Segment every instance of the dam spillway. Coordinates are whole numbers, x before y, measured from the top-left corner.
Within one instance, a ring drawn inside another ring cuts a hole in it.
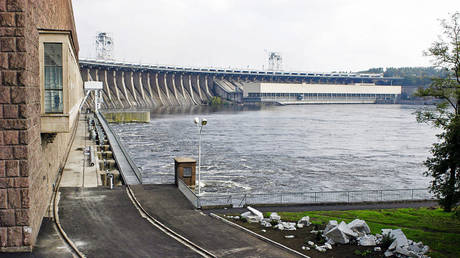
[[[398,78],[385,77],[381,75],[348,73],[318,73],[269,71],[242,69],[198,68],[154,65],[145,65],[97,60],[79,60],[80,70],[84,81],[103,81],[102,101],[102,108],[109,109],[126,109],[149,108],[165,106],[181,106],[200,105],[209,103],[213,97],[219,97],[226,100],[237,103],[243,102],[243,94],[244,84],[248,82],[304,83],[311,84],[353,84],[357,83],[381,85],[392,85]]]

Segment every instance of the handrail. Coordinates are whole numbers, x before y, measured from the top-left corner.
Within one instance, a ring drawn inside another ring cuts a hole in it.
[[[97,114],[98,119],[103,121],[105,123],[106,127],[110,132],[113,136],[115,140],[119,146],[128,163],[133,170],[137,178],[142,185],[142,175],[137,167],[132,160],[129,154],[125,149],[122,143],[118,137],[112,130],[110,126],[107,122],[104,116],[99,111]]]

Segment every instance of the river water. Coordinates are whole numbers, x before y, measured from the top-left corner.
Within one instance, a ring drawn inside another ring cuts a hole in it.
[[[304,105],[300,106],[275,106],[260,108],[244,108],[238,107],[214,109],[207,107],[177,108],[153,110],[151,114],[151,122],[143,124],[112,124],[137,166],[142,167],[144,183],[174,183],[174,157],[181,156],[198,157],[198,130],[193,121],[196,116],[205,117],[209,123],[203,128],[202,141],[202,166],[201,170],[202,190],[206,195],[232,193],[263,193],[319,191],[417,188],[427,187],[430,180],[423,176],[424,169],[423,162],[427,157],[432,143],[436,141],[435,135],[437,131],[428,125],[416,123],[414,112],[421,106],[399,105]]]

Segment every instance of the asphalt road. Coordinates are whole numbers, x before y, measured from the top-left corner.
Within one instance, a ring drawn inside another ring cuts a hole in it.
[[[259,239],[210,216],[198,210],[194,210],[192,205],[182,194],[175,185],[137,185],[131,186],[136,197],[149,214],[178,233],[211,252],[218,257],[293,257],[293,254]]]
[[[197,253],[168,236],[151,225],[146,219],[142,218],[127,195],[125,187],[117,187],[112,190],[101,187],[97,188],[61,188],[61,197],[59,205],[59,215],[62,227],[68,236],[76,245],[78,249],[88,257],[200,257]]]

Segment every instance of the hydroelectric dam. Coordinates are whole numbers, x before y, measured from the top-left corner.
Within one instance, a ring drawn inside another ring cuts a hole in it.
[[[306,101],[310,98],[328,101],[318,103],[343,103],[339,100],[349,104],[351,99],[360,100],[351,103],[374,103],[378,100],[390,98],[393,104],[397,94],[393,91],[391,95],[386,91],[374,92],[375,86],[390,86],[399,84],[400,78],[385,77],[381,74],[337,73],[318,73],[274,71],[243,69],[217,68],[202,68],[156,65],[145,65],[112,61],[90,60],[79,60],[83,81],[103,81],[102,97],[103,101],[102,108],[109,109],[121,109],[148,108],[164,106],[183,106],[207,104],[216,96],[235,103],[243,103],[246,99],[252,102],[264,100],[261,96],[265,98],[285,98],[285,100]],[[249,83],[264,83],[315,86],[316,91],[288,92],[260,92],[244,94],[245,85]],[[318,87],[328,89],[327,91],[317,91]],[[341,90],[338,86],[346,86],[350,88]],[[356,93],[349,91],[356,89]],[[381,87],[385,90],[390,87]]]

